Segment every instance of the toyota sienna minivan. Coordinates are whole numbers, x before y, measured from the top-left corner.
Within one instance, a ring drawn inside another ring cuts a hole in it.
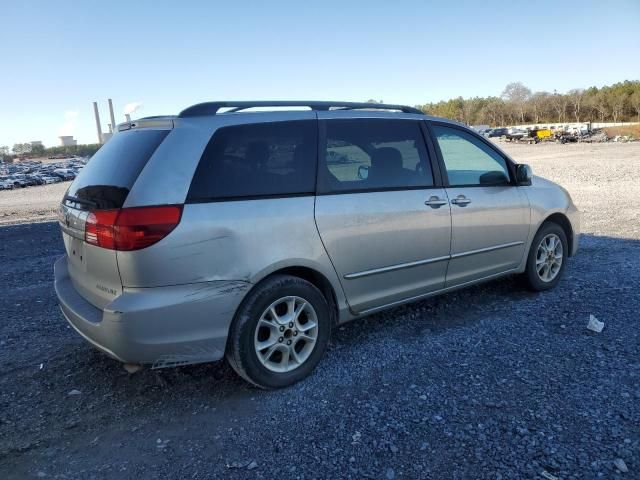
[[[61,203],[59,221],[67,253],[55,263],[55,287],[63,314],[78,333],[96,347],[119,361],[162,367],[212,361],[226,357],[237,373],[260,388],[280,388],[304,378],[319,364],[334,326],[378,311],[506,275],[519,274],[534,291],[553,288],[559,281],[570,257],[578,248],[579,214],[568,193],[558,185],[532,175],[530,167],[515,162],[497,146],[460,123],[428,116],[406,106],[333,102],[211,102],[191,106],[176,116],[149,117],[119,125],[116,134],[96,153],[68,189]]]

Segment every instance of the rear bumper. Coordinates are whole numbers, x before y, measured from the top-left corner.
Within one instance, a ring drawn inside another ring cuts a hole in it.
[[[69,275],[66,254],[56,262],[54,267],[56,292],[62,312],[72,327],[89,342],[115,359],[127,363],[147,363],[159,367],[218,360],[223,357],[230,323],[238,306],[251,284],[240,281],[215,281],[173,286],[149,288],[124,288],[122,293],[103,309],[96,308],[77,292]]]

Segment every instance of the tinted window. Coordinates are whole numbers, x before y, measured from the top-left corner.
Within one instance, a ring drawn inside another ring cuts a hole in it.
[[[371,119],[351,119],[347,120],[326,120],[326,144],[324,150],[325,155],[320,163],[319,176],[320,191],[324,193],[340,191],[350,191],[429,186],[433,186],[433,178],[419,122],[403,120]]]
[[[459,129],[434,124],[433,129],[443,157],[450,185],[454,186],[467,185],[494,185],[509,183],[509,175],[505,159],[481,140]]]
[[[93,155],[87,164],[81,171],[68,190],[67,195],[91,201],[99,208],[117,208],[121,207],[128,193],[145,165],[156,149],[167,135],[170,130],[140,129],[117,133]]]
[[[317,131],[316,120],[250,124],[225,127],[218,129],[205,149],[193,179],[188,198],[195,200],[212,200],[226,198],[266,196],[293,194],[306,194],[315,192],[315,180],[317,149]]]

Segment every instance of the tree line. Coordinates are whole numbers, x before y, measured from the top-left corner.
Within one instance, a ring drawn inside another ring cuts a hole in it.
[[[0,157],[12,158],[21,157],[36,157],[61,156],[71,156],[90,157],[100,148],[101,144],[86,144],[50,147],[46,148],[42,144],[20,143],[15,143],[11,149],[7,146],[0,146]]]
[[[500,96],[466,98],[461,97],[417,106],[426,114],[453,119],[469,125],[487,124],[493,126],[525,124],[579,122],[592,121],[607,122],[640,121],[640,81],[626,81],[599,88],[573,89],[564,94],[544,91],[533,92],[521,82],[514,82],[507,85]],[[63,155],[68,156],[91,156],[100,148],[100,144],[93,144],[51,147],[47,148],[40,144],[16,143],[11,149],[7,146],[0,146],[0,157],[11,158]],[[375,99],[369,103],[378,103]]]
[[[544,91],[533,92],[521,82],[510,83],[505,88],[500,97],[488,97],[458,98],[417,106],[427,114],[453,119],[471,125],[487,124],[493,126],[500,126],[522,124],[579,122],[593,121],[602,122],[640,121],[640,81],[627,81],[600,88],[592,87],[585,89],[573,89],[564,94]]]

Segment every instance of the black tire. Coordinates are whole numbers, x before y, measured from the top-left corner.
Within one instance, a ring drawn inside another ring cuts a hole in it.
[[[526,269],[523,275],[527,287],[534,291],[543,291],[551,289],[555,287],[563,276],[569,253],[567,237],[562,227],[556,223],[550,222],[545,222],[539,229],[535,236],[531,245],[527,260]],[[562,261],[559,271],[551,281],[544,281],[537,272],[536,265],[538,247],[544,238],[549,234],[554,234],[560,239],[562,246]]]
[[[323,294],[311,283],[298,277],[283,275],[274,275],[257,284],[240,305],[231,326],[227,343],[226,357],[230,365],[242,378],[259,387],[267,389],[282,388],[293,384],[308,376],[320,361],[326,349],[330,337],[331,323],[329,306]],[[297,296],[307,301],[315,310],[318,325],[316,342],[308,358],[299,366],[288,372],[274,372],[266,368],[259,360],[254,344],[257,326],[261,316],[272,303],[281,298],[289,296]]]

